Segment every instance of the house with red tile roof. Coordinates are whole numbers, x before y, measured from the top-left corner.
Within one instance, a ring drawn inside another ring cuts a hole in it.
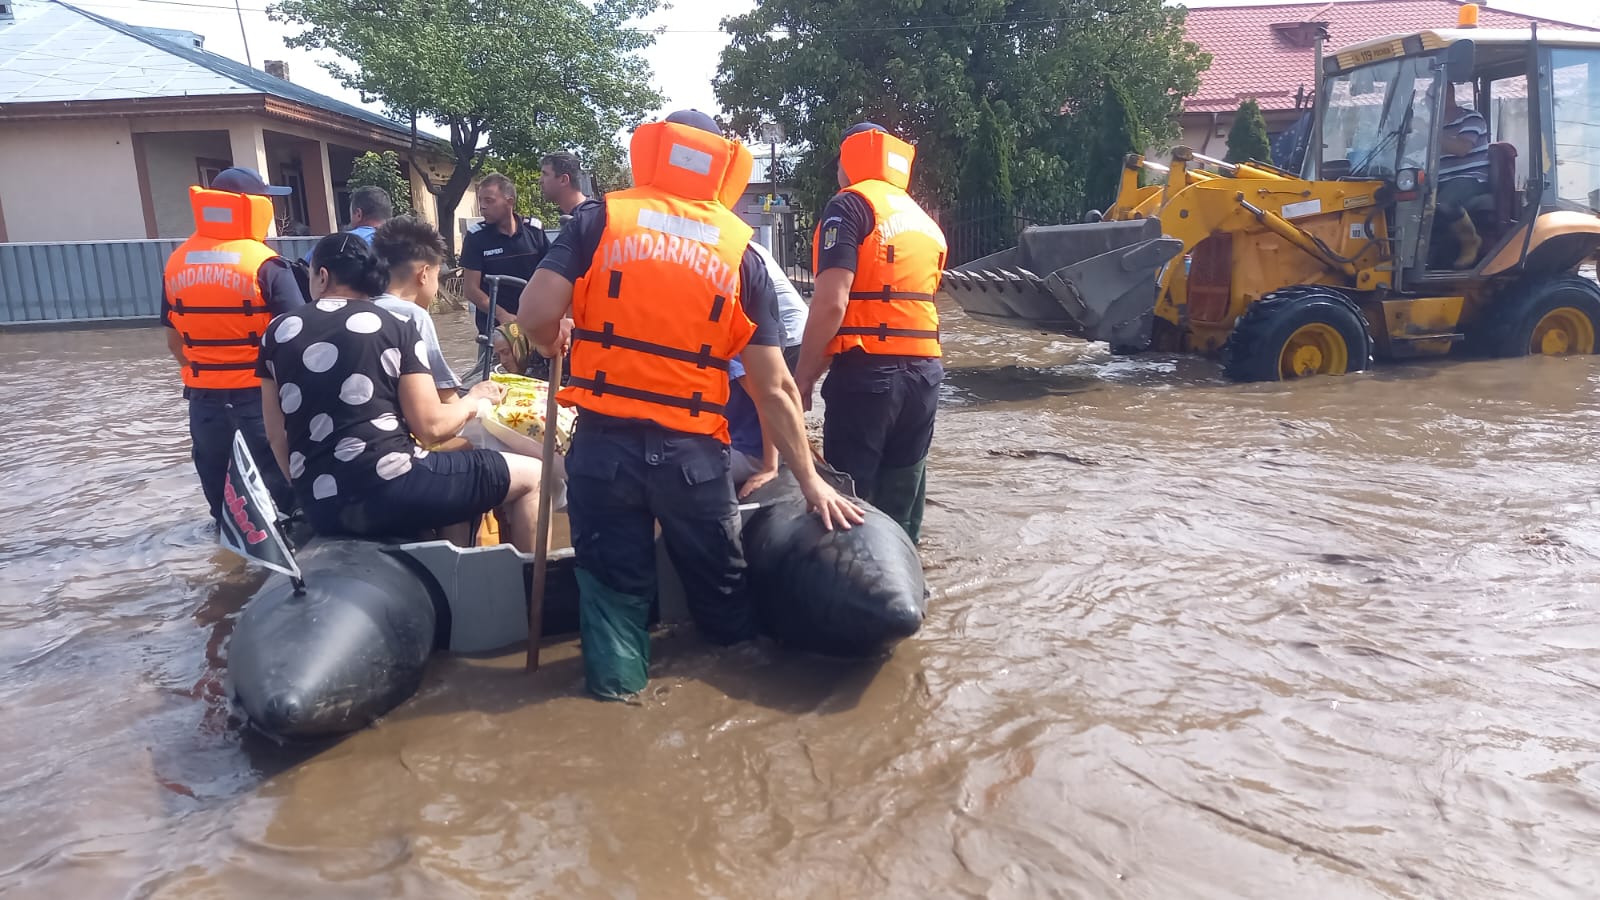
[[[1390,34],[1456,26],[1463,3],[1459,0],[1340,0],[1324,2],[1193,7],[1187,12],[1186,37],[1212,55],[1211,67],[1202,75],[1199,91],[1185,99],[1180,144],[1219,158],[1226,154],[1226,139],[1238,106],[1244,99],[1257,99],[1272,137],[1289,128],[1312,106],[1315,86],[1316,38],[1320,27],[1326,30],[1325,52]],[[1541,29],[1595,31],[1584,26],[1480,6],[1479,27],[1524,29],[1536,22]]]

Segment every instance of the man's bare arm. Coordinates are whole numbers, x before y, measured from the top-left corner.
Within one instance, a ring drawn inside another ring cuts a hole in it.
[[[837,526],[846,530],[865,519],[860,509],[823,480],[816,470],[806,436],[800,394],[777,347],[747,345],[740,355],[746,371],[743,384],[757,407],[764,433],[775,444],[795,475],[811,509],[822,518],[824,526],[830,530]]]
[[[261,384],[263,422],[276,463],[286,479],[290,479],[289,450],[284,417],[279,403],[278,386],[274,380],[263,378]]]
[[[517,323],[541,355],[552,356],[557,345],[565,343],[567,328],[563,328],[563,318],[571,306],[574,284],[551,269],[537,269],[521,295]]]
[[[829,268],[817,275],[795,377],[805,409],[809,409],[816,384],[829,367],[830,358],[825,351],[837,333],[846,312],[850,287],[854,279],[854,272],[840,268]]]
[[[188,362],[184,353],[184,347],[182,335],[174,328],[169,325],[166,329],[166,339],[168,350],[180,366],[185,366]]]

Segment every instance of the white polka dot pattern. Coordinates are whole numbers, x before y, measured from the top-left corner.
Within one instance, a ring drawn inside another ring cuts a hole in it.
[[[402,351],[397,348],[390,348],[383,351],[381,355],[381,361],[384,371],[391,377],[398,377],[401,371]]]
[[[414,351],[417,358],[424,366],[429,366],[429,361],[426,343],[419,339],[414,346]]]
[[[325,499],[337,495],[338,491],[336,479],[330,474],[322,474],[313,481],[312,492],[314,499]]]
[[[277,343],[282,344],[292,340],[300,333],[303,327],[303,321],[299,315],[290,315],[282,318],[274,332],[274,338]]]
[[[304,473],[306,460],[304,455],[296,451],[289,454],[289,474],[292,479],[299,479]]]
[[[311,440],[319,442],[328,437],[333,429],[332,417],[325,413],[320,413],[312,418],[309,424],[309,435]]]
[[[386,454],[378,460],[376,467],[377,474],[384,480],[391,480],[409,472],[412,466],[412,458],[408,453],[395,452]]]
[[[325,342],[316,342],[307,347],[302,356],[302,363],[311,372],[322,373],[331,369],[338,359],[338,350],[333,344]]]
[[[382,326],[382,321],[375,312],[363,311],[352,315],[345,321],[345,326],[349,331],[359,334],[371,334],[377,332]]]
[[[395,431],[399,428],[399,422],[397,417],[393,414],[386,413],[371,420],[371,424],[375,427],[381,430],[390,432]]]
[[[292,383],[284,383],[279,386],[279,402],[281,411],[285,414],[291,414],[297,411],[302,403],[302,394],[298,386]]]
[[[351,406],[359,406],[373,399],[374,387],[370,378],[359,373],[355,373],[346,378],[339,391],[339,399]]]
[[[325,312],[333,312],[341,309],[346,305],[347,301],[340,299],[324,299],[316,302],[315,307],[319,310]]]
[[[338,442],[334,451],[335,458],[342,462],[348,462],[356,458],[366,449],[366,442],[358,438],[352,437],[345,437]]]

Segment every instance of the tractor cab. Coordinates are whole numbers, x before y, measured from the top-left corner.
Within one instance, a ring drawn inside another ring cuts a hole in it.
[[[1395,201],[1389,213],[1398,289],[1419,289],[1476,276],[1512,273],[1525,267],[1535,229],[1526,228],[1548,212],[1600,213],[1600,81],[1600,36],[1568,32],[1539,37],[1534,31],[1493,31],[1462,28],[1375,39],[1326,57],[1315,128],[1322,151],[1307,153],[1304,175],[1308,180],[1373,179],[1392,185]]]

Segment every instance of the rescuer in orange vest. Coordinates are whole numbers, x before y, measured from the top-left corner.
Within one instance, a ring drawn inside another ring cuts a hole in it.
[[[165,269],[161,318],[172,355],[181,366],[184,396],[188,401],[192,457],[213,518],[221,522],[224,484],[235,431],[242,433],[279,510],[286,515],[295,508],[294,497],[287,478],[274,463],[263,420],[259,379],[255,373],[262,337],[274,316],[305,304],[289,263],[264,243],[275,217],[270,197],[290,194],[290,188],[268,185],[255,170],[234,167],[216,174],[208,188],[189,188],[197,231],[170,256]]]
[[[795,379],[808,410],[815,385],[825,372],[824,455],[830,465],[852,476],[860,496],[897,520],[914,542],[919,538],[925,495],[926,456],[930,448],[942,371],[938,313],[934,302],[945,260],[946,244],[942,231],[907,193],[915,149],[874,123],[861,123],[849,129],[842,140],[837,176],[841,189],[823,209],[813,243],[815,288]]]
[[[777,300],[763,261],[748,247],[753,231],[728,208],[748,184],[753,158],[743,144],[724,138],[712,118],[692,109],[640,127],[632,135],[630,153],[636,187],[576,208],[520,300],[519,322],[546,357],[565,339],[565,313],[572,308],[570,380],[558,398],[581,409],[567,462],[570,519],[578,569],[584,666],[588,689],[601,698],[622,699],[645,688],[649,659],[648,612],[656,581],[654,530],[659,521],[665,546],[684,584],[689,609],[703,634],[721,644],[754,638],[757,625],[743,592],[745,566],[724,409],[729,395],[728,362],[742,351],[746,388],[813,508],[831,529],[862,522],[862,512],[818,477],[807,445],[798,393],[782,357]]]

